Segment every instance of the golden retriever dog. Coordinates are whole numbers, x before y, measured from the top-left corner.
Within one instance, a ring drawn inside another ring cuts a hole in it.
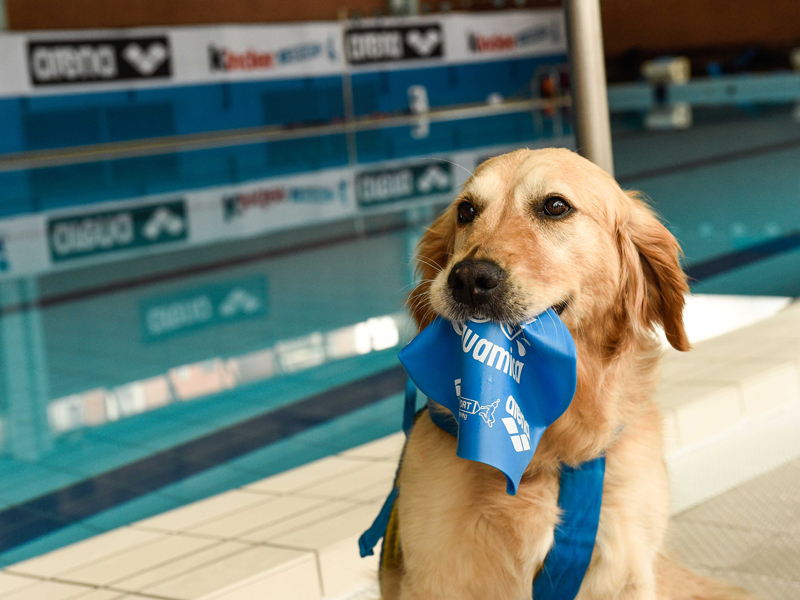
[[[520,150],[488,160],[478,167],[453,203],[424,234],[418,248],[420,282],[409,298],[413,314],[421,330],[438,315],[454,321],[474,317],[517,324],[554,307],[572,334],[577,349],[578,385],[571,407],[545,433],[514,497],[507,494],[504,475],[495,468],[456,457],[456,440],[433,424],[427,411],[421,413],[408,439],[398,477],[400,492],[385,543],[380,585],[384,600],[530,600],[533,581],[551,547],[559,520],[558,500],[560,464],[575,466],[605,453],[607,465],[599,526],[591,561],[577,599],[582,600],[730,600],[748,597],[744,592],[697,576],[673,563],[663,551],[669,504],[660,412],[653,399],[662,348],[655,329],[662,326],[671,345],[682,352],[690,349],[681,317],[688,285],[679,263],[679,245],[636,193],[625,193],[605,171],[566,149]]]

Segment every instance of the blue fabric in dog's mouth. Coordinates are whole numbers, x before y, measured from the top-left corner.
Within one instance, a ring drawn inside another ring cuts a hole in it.
[[[531,460],[545,430],[568,409],[576,389],[576,350],[571,334],[552,308],[532,320],[517,326],[486,321],[470,320],[462,323],[450,322],[440,317],[418,334],[414,340],[400,352],[399,358],[410,378],[426,396],[450,410],[457,423],[457,456],[493,466],[505,474],[508,494],[514,495],[524,472]]]

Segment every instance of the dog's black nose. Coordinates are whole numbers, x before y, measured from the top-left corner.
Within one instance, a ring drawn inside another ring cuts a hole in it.
[[[454,298],[458,302],[472,307],[476,307],[489,301],[497,291],[505,276],[504,271],[496,264],[486,261],[468,261],[464,260],[454,265],[448,277],[448,285]]]

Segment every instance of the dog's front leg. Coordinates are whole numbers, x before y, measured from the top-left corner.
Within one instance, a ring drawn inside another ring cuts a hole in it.
[[[495,468],[456,457],[455,439],[439,430],[424,413],[415,425],[406,447],[399,479],[398,516],[403,565],[400,580],[399,600],[530,600],[534,573],[539,569],[552,543],[554,528],[558,518],[558,471],[543,473],[525,482],[514,497],[506,493],[505,479]],[[393,600],[391,586],[387,585],[387,600]]]
[[[668,519],[669,500],[666,467],[661,453],[660,420],[657,407],[651,404],[636,422],[625,428],[620,436],[607,450],[604,492],[596,543],[591,562],[577,600],[667,600],[659,596],[655,576],[656,563],[662,547]]]

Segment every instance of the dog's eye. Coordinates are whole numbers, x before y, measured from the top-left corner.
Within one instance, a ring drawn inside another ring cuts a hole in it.
[[[476,215],[476,211],[474,206],[468,201],[462,201],[458,206],[457,213],[458,211],[458,219],[459,223],[469,223],[473,221]]]
[[[559,217],[568,213],[571,209],[571,207],[565,199],[554,195],[546,200],[542,208],[543,212],[548,216],[553,217]]]

